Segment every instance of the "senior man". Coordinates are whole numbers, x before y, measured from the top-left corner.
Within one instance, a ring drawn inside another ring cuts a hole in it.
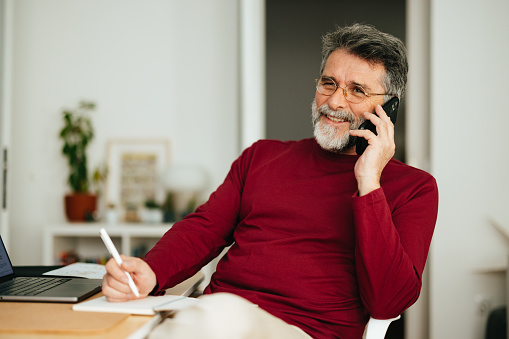
[[[436,220],[438,207],[438,189],[433,176],[395,160],[394,126],[381,105],[394,97],[401,99],[405,89],[408,70],[405,47],[400,40],[371,26],[356,24],[338,28],[323,37],[322,62],[312,105],[313,138],[296,141],[261,140],[246,149],[233,164],[225,180],[202,206],[170,229],[147,255],[145,259],[126,258],[122,267],[131,274],[142,295],[157,294],[193,275],[228,246],[233,245],[219,263],[204,294],[203,304],[187,316],[184,310],[159,329],[158,333],[205,338],[361,338],[368,318],[391,318],[400,314],[417,300],[421,289],[421,280]],[[118,266],[109,260],[102,290],[110,301],[121,301],[135,298]],[[355,154],[357,138],[364,138],[369,144],[362,155]],[[376,127],[376,133],[358,127],[367,119]]]

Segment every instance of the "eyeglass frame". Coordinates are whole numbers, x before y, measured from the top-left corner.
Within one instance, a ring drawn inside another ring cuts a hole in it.
[[[383,93],[367,93],[363,87],[359,85],[355,85],[360,89],[361,89],[366,98],[362,98],[362,100],[358,102],[351,101],[348,97],[346,89],[347,86],[354,85],[353,83],[348,85],[344,88],[338,85],[334,79],[330,77],[322,76],[318,77],[320,78],[315,79],[315,87],[318,92],[323,95],[328,96],[332,96],[340,87],[343,91],[343,95],[348,102],[355,103],[360,103],[362,102],[368,97],[374,96],[381,95],[393,96],[393,94]],[[319,84],[318,81],[323,78],[328,79],[334,84],[335,88],[334,92],[330,94],[325,94],[321,92],[318,88]]]

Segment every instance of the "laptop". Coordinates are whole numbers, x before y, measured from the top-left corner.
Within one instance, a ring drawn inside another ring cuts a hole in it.
[[[75,303],[85,299],[101,290],[102,279],[89,279],[62,277],[17,277],[15,273],[3,242],[0,235],[0,301],[24,301],[47,302],[56,302]]]

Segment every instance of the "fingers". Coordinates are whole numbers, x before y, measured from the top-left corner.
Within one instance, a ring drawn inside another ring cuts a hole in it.
[[[133,279],[135,283],[139,289],[141,294],[148,294],[152,290],[156,283],[155,275],[149,265],[143,260],[139,258],[129,257],[123,257],[122,269],[129,273]]]
[[[381,106],[377,105],[375,109],[376,114],[366,112],[363,114],[365,119],[371,121],[375,126],[377,131],[376,135],[367,129],[363,130],[351,130],[349,135],[365,138],[371,146],[375,143],[377,139],[382,141],[381,146],[391,148],[394,143],[394,125]]]
[[[106,264],[105,266],[106,268],[107,273],[117,280],[123,282],[127,284],[127,280],[128,280],[125,274],[121,268],[113,258],[110,258]],[[121,256],[123,261],[125,257]]]
[[[102,290],[108,301],[124,301],[136,298],[128,284],[128,280],[126,272],[132,272],[136,270],[136,265],[126,265],[125,262],[129,262],[131,261],[130,257],[125,256],[121,256],[123,262],[122,269],[112,257],[106,264],[107,274],[103,278]]]
[[[368,120],[370,120],[377,128],[377,133],[379,134],[384,131],[390,132],[394,132],[394,125],[389,117],[380,105],[376,105],[375,110],[376,114],[372,114],[368,112],[364,112],[364,117]]]
[[[124,301],[138,298],[133,293],[128,284],[127,272],[132,278],[139,291],[141,297],[144,297],[148,295],[156,285],[157,281],[156,280],[155,274],[146,262],[139,258],[125,256],[121,256],[122,261],[122,267],[119,267],[117,263],[114,259],[110,259],[106,264],[107,273],[103,279],[103,286],[102,290],[108,301]]]
[[[375,108],[375,111],[380,118],[381,119],[385,121],[390,122],[392,123],[390,119],[386,113],[381,105],[377,105]]]
[[[132,292],[128,285],[121,282],[112,277],[110,274],[106,274],[103,278],[102,291],[108,301],[113,302],[121,302],[137,298]]]
[[[122,269],[130,273],[134,273],[143,271],[144,266],[145,262],[139,258],[130,257],[123,255],[121,255],[122,263]]]
[[[375,126],[377,126],[377,133],[379,134],[385,132],[386,132],[388,137],[392,140],[394,139],[394,125],[390,118],[383,109],[381,105],[377,105],[375,109],[375,111],[378,115],[379,122],[377,125],[376,123],[372,121]]]

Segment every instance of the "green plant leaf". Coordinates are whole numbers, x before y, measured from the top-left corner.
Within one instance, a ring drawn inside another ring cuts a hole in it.
[[[62,154],[66,157],[69,168],[68,184],[73,192],[78,193],[88,192],[89,188],[89,180],[87,166],[87,155],[86,150],[90,142],[93,140],[94,134],[93,126],[90,118],[87,113],[96,109],[96,103],[89,101],[80,101],[76,109],[66,109],[62,110],[63,126],[59,133],[59,138],[63,140]]]

